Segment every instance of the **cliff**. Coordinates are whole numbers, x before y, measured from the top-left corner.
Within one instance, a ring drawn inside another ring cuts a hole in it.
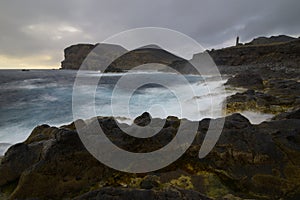
[[[61,68],[64,69],[68,69],[77,70],[81,67],[82,70],[100,70],[102,65],[103,67],[111,58],[115,58],[121,55],[126,52],[128,51],[122,47],[118,45],[108,44],[76,44],[78,45],[73,45],[69,47],[64,50],[64,59],[61,63]],[[115,68],[111,67],[106,71],[120,71],[122,70]],[[87,60],[85,62],[86,57],[89,56]],[[92,53],[90,51],[94,50]]]
[[[76,44],[78,45],[73,45],[65,49],[64,50],[64,59],[61,63],[61,68],[64,69],[79,69],[80,66],[88,54],[94,49],[96,45],[88,44]]]
[[[65,59],[62,61],[61,66],[62,69],[70,69],[77,70],[80,68],[84,70],[94,70],[108,72],[117,72],[125,70],[129,70],[135,67],[145,64],[153,63],[157,63],[168,66],[179,71],[183,73],[188,72],[194,72],[192,67],[187,60],[184,59],[154,45],[145,46],[131,51],[128,51],[124,48],[118,45],[106,44],[98,44],[94,45],[88,44],[77,44],[69,47],[64,50]],[[166,69],[158,66],[153,65],[153,67],[162,70]],[[110,66],[106,70],[104,69],[106,66]],[[111,63],[112,59],[114,61]]]

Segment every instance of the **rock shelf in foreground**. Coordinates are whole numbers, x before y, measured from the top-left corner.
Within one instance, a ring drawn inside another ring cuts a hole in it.
[[[43,125],[36,127],[25,142],[11,146],[0,163],[0,187],[2,193],[12,199],[60,199],[64,198],[87,199],[114,199],[118,197],[136,199],[148,199],[152,197],[159,199],[207,199],[211,198],[230,199],[237,197],[243,198],[268,199],[282,198],[287,199],[300,199],[300,121],[297,110],[290,114],[281,115],[269,122],[264,122],[258,125],[253,125],[242,115],[236,114],[226,117],[224,128],[217,144],[205,159],[198,159],[198,153],[209,124],[210,119],[200,120],[197,135],[192,145],[182,157],[172,164],[163,169],[154,172],[142,174],[133,174],[116,171],[104,165],[91,156],[82,144],[74,127],[74,123],[59,128]],[[174,136],[181,121],[175,117],[169,117],[156,140],[151,139],[141,142],[136,139],[123,134],[113,119],[108,117],[99,117],[92,120],[98,120],[108,137],[122,148],[137,152],[147,151],[157,149],[169,142]],[[82,127],[89,125],[82,122]]]

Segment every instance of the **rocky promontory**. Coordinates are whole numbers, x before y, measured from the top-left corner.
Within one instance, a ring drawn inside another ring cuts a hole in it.
[[[94,70],[104,72],[121,72],[126,71],[144,64],[152,64],[153,70],[166,70],[162,65],[168,66],[176,70],[181,73],[187,73],[195,71],[191,65],[188,61],[165,50],[155,45],[151,45],[143,47],[130,51],[128,51],[122,47],[118,45],[106,44],[99,44],[94,45],[88,44],[81,44],[73,45],[69,47],[64,50],[65,59],[61,64],[61,69],[71,69],[78,70],[79,68],[83,70]],[[161,66],[153,65],[153,63],[161,64]]]
[[[96,45],[88,44],[76,44],[78,45],[73,45],[65,49],[64,50],[64,55],[65,59],[61,62],[61,68],[64,69],[72,69],[76,70],[80,68],[80,66],[88,54],[94,49]]]
[[[61,62],[61,69],[68,69],[77,70],[81,67],[82,70],[100,70],[102,65],[106,65],[108,61],[112,58],[117,57],[122,54],[128,51],[122,47],[118,45],[108,44],[95,44],[96,45],[90,44],[76,44],[78,45],[73,45],[69,47],[64,50],[64,55],[65,59]],[[121,69],[116,67],[110,66],[107,70],[107,72],[122,72],[122,70]],[[85,59],[86,59],[89,54],[89,58],[85,63]],[[93,51],[96,47],[96,51],[91,52]]]

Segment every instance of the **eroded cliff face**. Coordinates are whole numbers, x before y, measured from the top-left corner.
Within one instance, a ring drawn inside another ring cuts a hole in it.
[[[118,45],[108,44],[76,44],[78,45],[73,45],[69,47],[64,50],[64,55],[65,59],[62,61],[61,66],[62,69],[67,69],[78,70],[79,68],[83,70],[96,70],[103,71],[106,66],[110,67],[105,71],[122,72],[122,70],[113,66],[109,66],[112,60],[115,59],[128,51],[122,47]]]
[[[61,68],[64,69],[71,69],[75,70],[79,69],[82,63],[88,54],[94,49],[96,45],[90,44],[76,44],[78,45],[73,45],[69,47],[64,50],[64,59],[61,63]]]

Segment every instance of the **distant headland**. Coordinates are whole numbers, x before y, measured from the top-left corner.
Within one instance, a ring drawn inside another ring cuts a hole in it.
[[[184,59],[158,47],[153,48],[150,46],[144,47],[130,52],[121,46],[112,44],[77,44],[67,47],[64,51],[64,59],[61,63],[61,69],[68,69],[77,70],[81,67],[87,70],[97,70],[109,60],[112,58],[122,55],[122,57],[115,60],[104,72],[121,72],[145,63],[156,62],[167,65],[182,73],[194,73],[188,61]],[[300,39],[284,35],[278,35],[280,36],[262,37],[254,38],[252,41],[244,44],[240,43],[238,38],[235,46],[228,47],[220,49],[212,49],[206,51],[213,59],[217,66],[248,66],[279,67],[297,67],[300,63]],[[83,62],[87,56],[96,46],[97,48],[89,58],[87,63]],[[194,55],[193,59],[194,59],[204,53],[199,53]]]

